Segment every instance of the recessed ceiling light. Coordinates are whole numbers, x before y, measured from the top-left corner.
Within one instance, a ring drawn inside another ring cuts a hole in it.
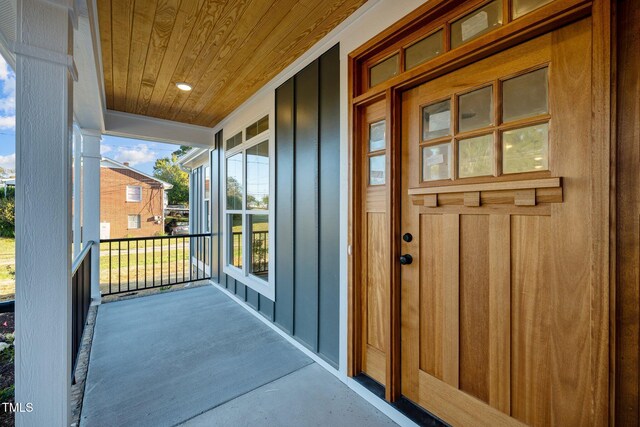
[[[176,83],[177,88],[183,91],[190,91],[192,90],[192,86],[186,83],[182,82],[177,82],[179,83]]]

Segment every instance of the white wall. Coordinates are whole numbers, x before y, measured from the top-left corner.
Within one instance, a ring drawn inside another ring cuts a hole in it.
[[[341,100],[340,104],[341,172],[341,182],[346,183],[348,179],[348,107],[349,103],[348,84],[348,54],[379,33],[424,3],[426,1],[414,0],[370,0],[350,17],[316,44],[300,58],[273,79],[214,128],[213,135],[223,128],[225,139],[265,112],[274,110],[275,89],[337,43],[340,43],[340,86]],[[340,316],[340,376],[346,379],[347,353],[347,235],[348,213],[348,189],[345,184],[341,189],[340,200]],[[274,126],[273,120],[269,125]]]

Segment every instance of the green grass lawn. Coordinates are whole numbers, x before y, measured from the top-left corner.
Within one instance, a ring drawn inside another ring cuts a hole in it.
[[[128,250],[125,242],[121,243],[120,258],[118,254],[117,244],[112,243],[111,257],[108,256],[109,244],[101,244],[100,269],[100,281],[103,292],[108,290],[109,275],[111,274],[112,287],[117,285],[119,277],[122,289],[136,288],[136,272],[137,272],[138,286],[143,288],[146,277],[147,285],[151,286],[155,277],[155,284],[168,283],[169,280],[176,281],[188,280],[190,272],[189,239],[185,239],[184,248],[182,238],[178,238],[177,245],[174,239],[170,241],[164,240],[148,241],[146,256],[144,242],[131,242]],[[0,301],[13,299],[15,295],[15,238],[0,238]],[[146,261],[146,276],[145,275],[145,259]],[[162,258],[160,253],[162,249]]]

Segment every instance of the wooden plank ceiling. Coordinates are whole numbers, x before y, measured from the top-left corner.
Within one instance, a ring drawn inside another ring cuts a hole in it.
[[[98,0],[99,22],[102,51],[106,101],[108,109],[211,127],[220,121],[362,5],[366,0],[129,0]],[[193,86],[192,92],[181,91],[174,85],[178,82],[185,82]]]

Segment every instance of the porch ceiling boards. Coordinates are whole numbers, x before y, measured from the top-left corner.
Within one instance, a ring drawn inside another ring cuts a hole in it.
[[[365,0],[160,0],[98,0],[99,29],[101,40],[106,102],[108,109],[212,127],[231,112],[361,6]],[[194,88],[189,92],[182,92],[174,85],[178,82],[186,82]]]

